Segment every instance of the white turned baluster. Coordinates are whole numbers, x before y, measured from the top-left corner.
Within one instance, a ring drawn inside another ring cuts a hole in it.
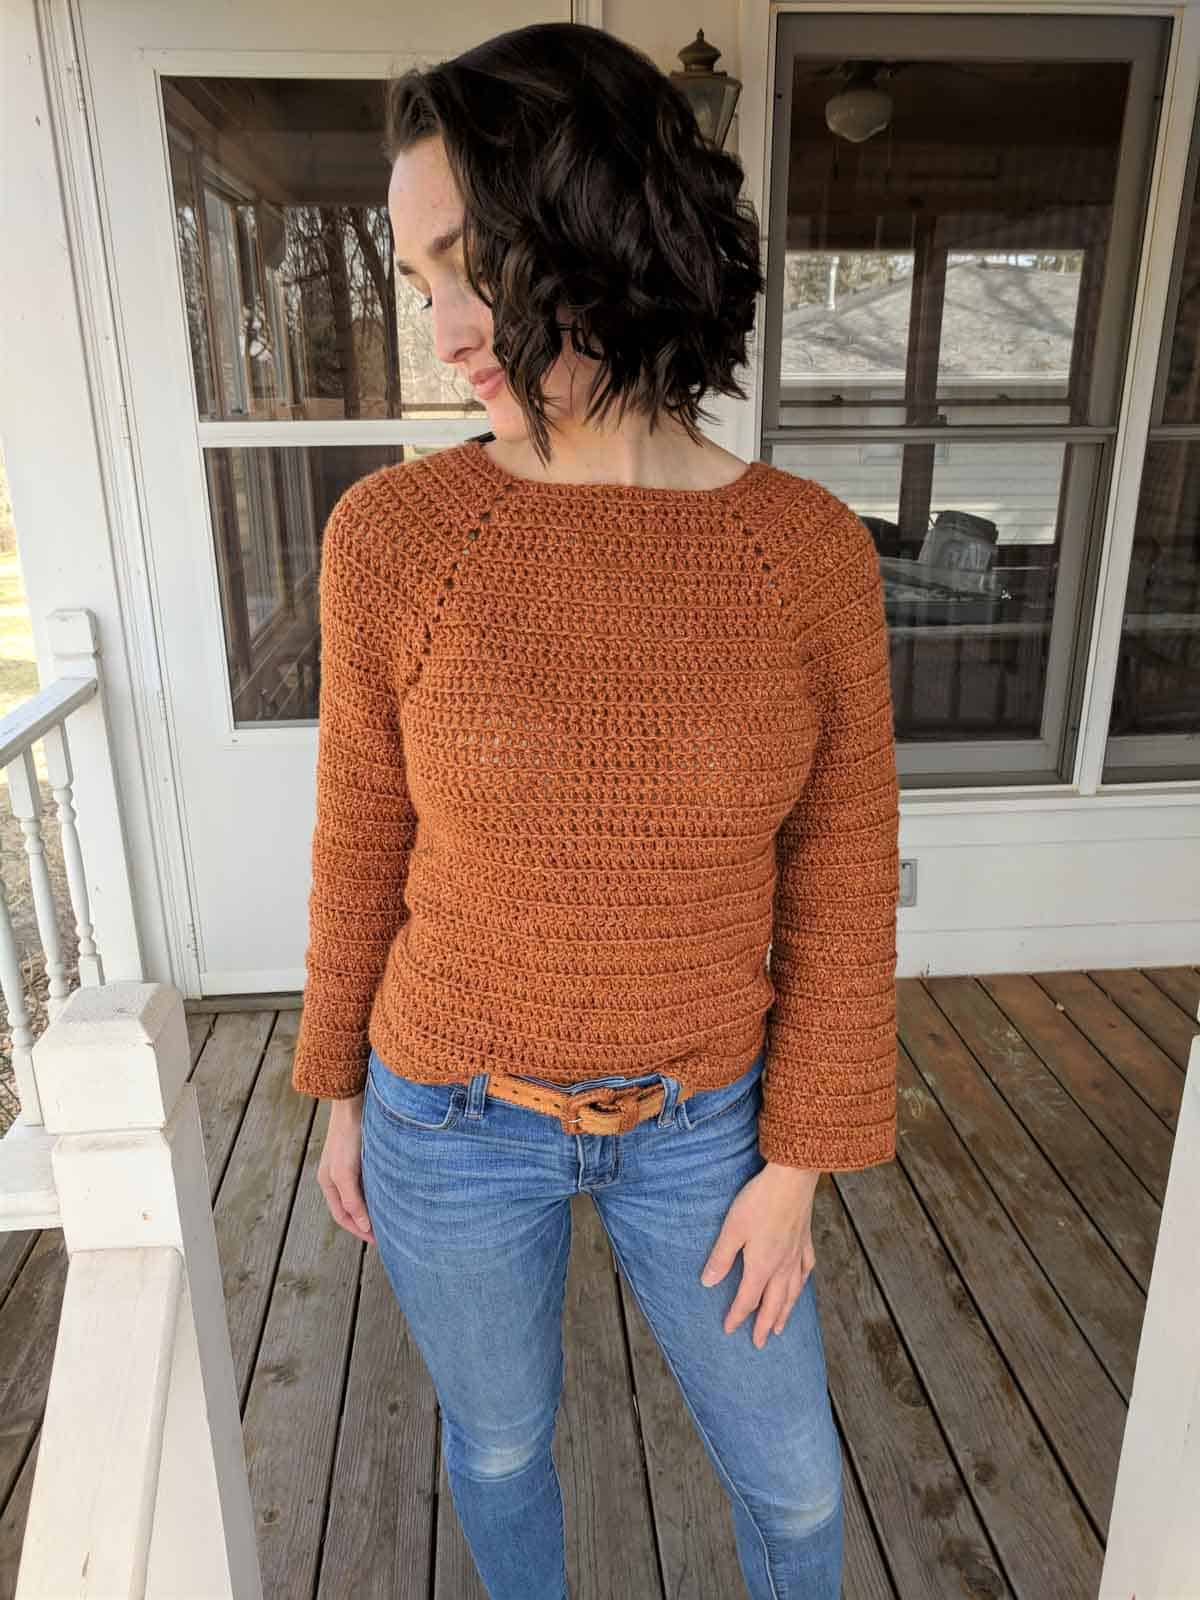
[[[27,747],[6,769],[11,806],[22,827],[36,919],[43,949],[45,969],[48,977],[47,1018],[51,1022],[59,1011],[69,992],[65,969],[61,955],[54,898],[41,830],[42,800],[32,748]]]
[[[44,741],[47,775],[56,807],[67,887],[78,946],[79,988],[100,989],[110,975],[125,980],[140,979],[142,963],[125,840],[100,675],[100,645],[95,615],[82,608],[53,611],[46,622],[58,676],[0,719],[0,768],[7,777],[11,812],[20,822],[27,857],[32,900],[47,974],[46,1022],[53,1022],[71,994],[41,823],[44,808],[33,752],[37,740]],[[0,885],[0,982],[7,1008],[13,1068],[21,1106],[20,1122],[36,1130],[44,1124],[33,1068],[33,1008],[27,1004],[26,980],[9,910]],[[75,806],[75,764],[87,778],[82,832]],[[0,1194],[0,1219],[16,1216],[27,1202],[24,1174],[8,1212]],[[94,935],[93,906],[100,916],[108,975]]]
[[[94,693],[72,710],[69,721],[71,771],[78,776],[77,790],[80,841],[88,888],[87,908],[80,920],[95,919],[96,947],[104,954],[101,983],[141,978],[145,965],[134,904],[132,866],[128,854],[128,842],[109,726],[98,623],[94,614],[83,608],[65,608],[51,612],[46,620],[46,634],[53,653],[53,671],[75,683],[93,681]],[[80,987],[93,987],[90,974],[86,974],[81,945]],[[53,722],[60,726],[66,719],[55,716]]]
[[[11,1043],[11,1057],[23,1122],[37,1127],[42,1125],[42,1111],[33,1070],[32,1055],[33,1035],[25,999],[24,983],[4,885],[0,881],[0,985],[6,1002]]]
[[[73,772],[65,721],[47,730],[43,740],[48,777],[57,806],[62,851],[78,943],[78,969],[81,988],[97,986],[104,983],[102,962],[93,938],[94,930],[90,917],[90,907],[73,801]]]

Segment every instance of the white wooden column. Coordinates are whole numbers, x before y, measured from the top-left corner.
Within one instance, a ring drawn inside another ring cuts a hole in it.
[[[210,1201],[210,1186],[194,1087],[189,1084],[190,1050],[181,994],[169,985],[124,981],[75,991],[34,1046],[33,1058],[46,1129],[57,1136],[51,1158],[70,1264],[16,1591],[17,1600],[61,1600],[67,1596],[153,1595],[154,1600],[261,1600],[262,1593],[233,1364]]]
[[[1116,1483],[1100,1589],[1100,1600],[1194,1600],[1200,1593],[1200,1034],[1193,1038],[1150,1281]]]

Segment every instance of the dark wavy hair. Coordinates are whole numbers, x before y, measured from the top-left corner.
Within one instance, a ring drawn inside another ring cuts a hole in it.
[[[708,390],[748,398],[733,374],[745,362],[757,295],[764,290],[754,203],[740,195],[744,173],[739,159],[705,141],[687,99],[647,55],[599,28],[553,21],[504,32],[430,69],[410,68],[387,83],[384,150],[389,162],[427,136],[440,136],[463,201],[463,253],[469,286],[493,311],[493,353],[524,413],[532,443],[544,465],[551,454],[542,381],[562,352],[564,332],[578,354],[599,362],[585,419],[604,418],[613,405],[649,415],[652,431],[660,412],[675,418],[699,444],[700,399]]]

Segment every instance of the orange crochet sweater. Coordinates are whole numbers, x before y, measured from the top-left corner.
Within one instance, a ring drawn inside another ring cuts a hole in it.
[[[299,1092],[335,1099],[362,1091],[371,1046],[389,1068],[417,1080],[462,1082],[491,1068],[563,1082],[664,1070],[699,1090],[733,1081],[767,1045],[757,1145],[765,1160],[820,1170],[858,1169],[893,1158],[895,1135],[895,990],[898,802],[887,640],[878,560],[864,523],[820,484],[756,459],[736,482],[712,490],[537,482],[508,475],[475,439],[360,479],[339,498],[325,528],[320,579],[321,685],[306,984],[291,1081]]]

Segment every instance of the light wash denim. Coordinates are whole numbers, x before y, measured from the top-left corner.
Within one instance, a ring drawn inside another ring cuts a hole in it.
[[[663,1081],[663,1109],[624,1134],[565,1134],[557,1118],[489,1096],[486,1072],[457,1083],[423,1084],[393,1073],[372,1049],[362,1111],[363,1193],[385,1271],[433,1382],[442,1417],[444,1457],[458,1518],[490,1600],[567,1600],[563,1502],[551,1448],[563,1380],[562,1311],[571,1235],[571,1195],[591,1192],[622,1273],[653,1332],[731,1503],[739,1559],[750,1600],[837,1600],[844,1552],[841,1450],[831,1414],[813,1270],[785,1325],[760,1351],[751,1341],[757,1310],[728,1335],[722,1325],[742,1279],[740,1254],[718,1286],[704,1287],[699,1277],[736,1193],[766,1164],[756,1148],[764,1053],[733,1083],[676,1101],[680,1081],[662,1072],[581,1080],[569,1088]],[[689,1600],[719,1600],[715,1593],[693,1591]]]

